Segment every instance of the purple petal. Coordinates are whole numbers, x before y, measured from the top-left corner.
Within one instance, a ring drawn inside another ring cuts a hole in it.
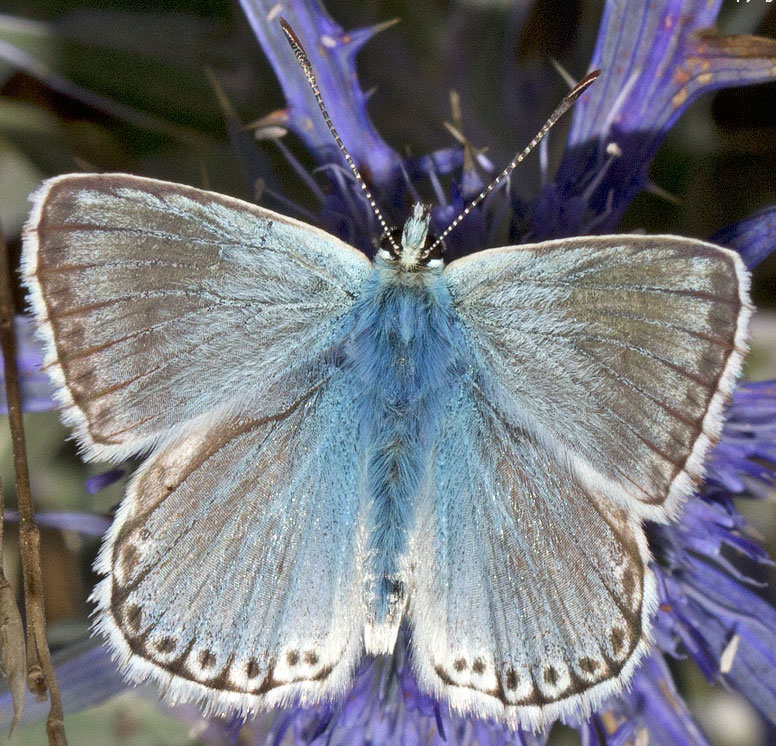
[[[118,468],[114,468],[88,478],[85,483],[88,494],[95,494],[100,491],[113,484],[124,476],[125,470]]]
[[[751,702],[767,718],[776,723],[776,610],[752,590],[709,563],[696,558],[690,558],[676,578],[670,578],[666,585],[669,593],[668,601],[672,607],[673,632],[693,641],[693,645],[687,648],[709,679],[725,680]]]
[[[603,70],[600,78],[576,105],[567,149],[554,186],[573,207],[573,214],[567,217],[563,201],[553,215],[539,201],[531,235],[535,239],[591,232],[603,233],[614,228],[631,200],[647,183],[647,168],[671,126],[693,101],[703,93],[725,87],[746,85],[776,79],[776,41],[750,36],[721,37],[708,29],[713,28],[722,0],[670,0],[662,4],[643,0],[608,0],[591,66]],[[581,221],[575,200],[581,199],[588,210]]]
[[[625,746],[640,743],[639,738],[646,734],[647,738],[644,742],[654,746],[709,746],[708,742],[696,725],[683,700],[676,690],[669,670],[661,655],[653,655],[642,664],[635,674],[630,693],[613,698],[588,721],[578,726],[583,746]]]
[[[111,519],[106,517],[87,513],[73,512],[39,512],[34,516],[38,525],[53,528],[72,531],[89,536],[102,537],[111,525]],[[4,521],[18,522],[18,511],[5,510],[4,515]]]
[[[90,640],[69,647],[55,654],[53,661],[62,699],[65,714],[69,715],[97,705],[127,689],[114,661],[106,647],[94,640]],[[48,714],[49,706],[48,700],[38,701],[33,697],[28,696],[21,722],[31,722],[44,720]],[[9,712],[11,705],[10,693],[3,690],[0,694],[0,711]]]
[[[708,742],[695,723],[684,702],[675,687],[669,670],[661,656],[653,656],[641,667],[634,679],[631,698],[637,702],[637,710],[634,714],[647,730],[650,743],[656,746],[706,746]]]
[[[382,186],[390,184],[398,177],[400,158],[375,131],[367,112],[367,97],[358,86],[355,59],[358,51],[381,27],[346,32],[329,17],[319,2],[312,0],[297,0],[283,5],[282,14],[302,42],[317,77],[322,97],[334,124],[357,165],[373,184]],[[277,119],[277,123],[287,125],[302,139],[320,162],[331,162],[344,164],[302,72],[278,23],[277,4],[274,0],[239,0],[254,32],[277,76],[286,98],[287,108]]]
[[[728,411],[720,442],[711,455],[708,466],[708,477],[704,486],[704,493],[714,496],[718,493],[731,492],[739,496],[762,497],[776,485],[776,381],[742,382],[736,389]]]
[[[755,563],[770,564],[767,553],[758,545],[746,537],[748,528],[745,519],[738,512],[729,500],[725,503],[697,498],[687,502],[681,522],[660,529],[655,526],[654,531],[659,532],[662,538],[673,543],[673,550],[681,555],[678,559],[683,562],[687,561],[686,552],[692,552],[712,559],[744,583],[749,582],[749,578],[738,570],[728,557],[733,549],[739,556],[745,556]],[[672,564],[676,562],[677,556],[669,558]]]
[[[718,231],[709,240],[714,243],[733,249],[739,252],[748,267],[752,269],[772,253],[776,248],[776,205],[772,205],[758,211],[751,215]]]
[[[655,637],[660,648],[675,655],[685,652],[690,655],[709,681],[724,681],[738,690],[766,717],[776,722],[776,610],[759,595],[757,577],[764,576],[764,569],[773,564],[764,550],[749,537],[746,522],[733,506],[729,493],[720,487],[713,469],[701,496],[690,499],[679,524],[649,526],[650,542],[659,564],[654,567],[658,577],[661,603],[655,626]],[[730,410],[734,424],[758,419],[759,403],[768,402],[773,383],[742,385]],[[747,560],[747,573],[737,563],[738,557]]]
[[[15,316],[15,324],[17,339],[17,361],[23,410],[27,412],[47,411],[54,408],[53,389],[46,374],[40,370],[43,360],[43,350],[42,345],[35,335],[34,321],[24,316]],[[6,398],[4,374],[0,367],[0,413],[6,414],[8,410]]]

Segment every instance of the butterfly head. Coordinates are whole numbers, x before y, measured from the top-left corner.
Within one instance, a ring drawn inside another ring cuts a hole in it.
[[[421,203],[416,203],[410,216],[401,231],[397,230],[392,231],[390,235],[384,237],[381,248],[389,254],[403,269],[411,271],[430,264],[433,260],[441,260],[441,254],[436,250],[431,252],[430,247],[434,245],[436,237],[429,233],[429,225],[431,217],[430,210]]]

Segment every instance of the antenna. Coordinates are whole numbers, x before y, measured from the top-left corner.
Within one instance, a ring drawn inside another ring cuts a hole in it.
[[[509,176],[515,168],[533,149],[544,137],[561,116],[573,105],[576,100],[595,80],[600,74],[600,70],[596,70],[589,73],[577,83],[574,87],[564,98],[533,139],[507,166],[448,226],[425,252],[424,256],[431,254],[460,222],[491,192],[505,179]]]
[[[393,236],[386,221],[375,200],[333,124],[323,101],[317,81],[308,57],[298,37],[285,19],[281,17],[279,23],[304,74],[327,126],[336,143],[367,199],[383,230],[383,234],[388,240],[395,253],[400,255],[400,248]]]

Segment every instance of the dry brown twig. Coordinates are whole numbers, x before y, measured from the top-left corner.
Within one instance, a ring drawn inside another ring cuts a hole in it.
[[[26,658],[23,622],[16,602],[15,593],[5,576],[2,561],[2,538],[4,503],[2,487],[0,482],[0,671],[8,681],[13,703],[13,716],[9,733],[9,738],[19,721],[23,710],[26,686]]]
[[[9,419],[13,449],[14,465],[20,521],[19,525],[20,547],[23,571],[27,642],[27,684],[32,692],[42,696],[49,690],[51,705],[46,726],[49,746],[67,746],[63,720],[63,708],[47,642],[43,596],[42,573],[40,563],[40,533],[35,521],[29,479],[16,358],[16,340],[14,326],[15,313],[12,280],[7,250],[0,232],[0,344],[3,356]],[[13,674],[18,687],[19,661],[19,648],[24,646],[16,638],[10,644],[18,650],[13,654]],[[0,610],[3,615],[0,625],[5,621],[6,605],[2,603],[11,590],[4,590],[4,576],[0,582]],[[16,700],[14,696],[14,725],[18,718]],[[10,632],[14,626],[12,620],[8,628]]]

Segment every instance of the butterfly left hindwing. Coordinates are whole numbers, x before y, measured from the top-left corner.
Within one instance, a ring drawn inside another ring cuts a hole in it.
[[[411,553],[413,572],[410,613],[416,662],[421,683],[463,711],[494,717],[510,725],[541,729],[557,716],[586,711],[620,688],[648,647],[650,617],[658,604],[654,577],[647,566],[650,558],[640,523],[603,496],[586,489],[567,467],[553,459],[531,433],[511,425],[465,380],[452,392],[441,418],[433,451],[431,473],[419,502],[415,537]]]
[[[362,650],[365,496],[360,484],[362,452],[357,431],[352,428],[354,398],[349,386],[336,375],[277,416],[260,418],[244,415],[216,421],[174,439],[155,451],[135,475],[99,558],[96,569],[105,577],[97,587],[98,625],[135,681],[150,677],[165,685],[170,700],[200,701],[209,712],[254,712],[267,705],[292,701],[315,702],[344,691]]]

